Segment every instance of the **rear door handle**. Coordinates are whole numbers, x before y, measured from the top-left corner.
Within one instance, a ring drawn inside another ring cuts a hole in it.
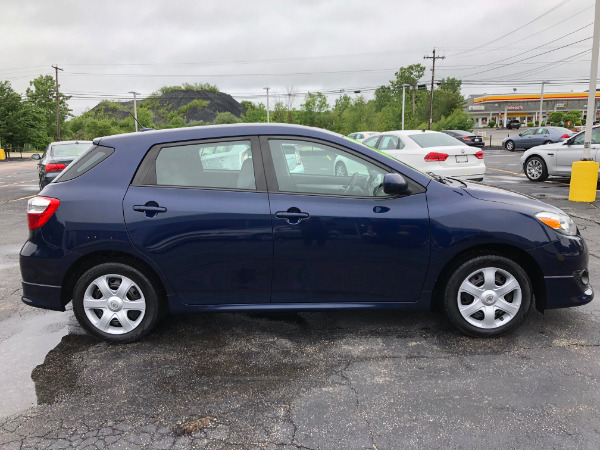
[[[168,208],[159,206],[157,202],[153,201],[150,201],[143,205],[134,205],[132,210],[139,212],[144,212],[147,217],[153,217],[159,213],[166,212]]]
[[[168,210],[164,207],[156,206],[136,205],[134,206],[133,207],[134,211],[145,212],[153,212],[157,213],[160,212],[165,212]]]
[[[309,214],[305,212],[301,212],[295,208],[291,208],[298,211],[279,211],[275,213],[275,217],[280,219],[284,219],[290,224],[298,224],[302,220],[309,218]]]

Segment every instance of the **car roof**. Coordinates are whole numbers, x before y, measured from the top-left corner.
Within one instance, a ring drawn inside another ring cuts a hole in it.
[[[94,139],[93,143],[113,147],[134,142],[138,143],[146,142],[150,145],[166,142],[218,138],[254,135],[295,135],[307,137],[346,139],[343,135],[318,128],[298,125],[282,124],[250,123],[246,124],[237,124],[215,125],[144,131],[101,137]]]

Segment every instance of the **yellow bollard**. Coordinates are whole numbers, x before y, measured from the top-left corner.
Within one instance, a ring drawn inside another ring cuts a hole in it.
[[[6,155],[4,149],[0,148],[0,160],[4,160],[6,159]]]
[[[572,168],[569,197],[569,201],[582,202],[594,202],[596,199],[598,178],[599,164],[598,162],[590,161],[577,161],[573,163]]]

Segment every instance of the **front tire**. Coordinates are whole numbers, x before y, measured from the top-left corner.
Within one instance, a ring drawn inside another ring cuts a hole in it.
[[[536,182],[540,182],[544,181],[548,178],[548,174],[547,167],[544,161],[541,157],[535,156],[528,159],[525,164],[524,170],[527,177],[530,181]]]
[[[464,333],[476,337],[496,337],[509,333],[518,327],[523,321],[532,303],[532,293],[530,281],[522,267],[512,260],[501,256],[490,255],[473,258],[461,264],[451,275],[447,283],[444,293],[444,304],[446,312],[451,322]]]
[[[505,145],[506,150],[510,151],[514,151],[515,149],[515,143],[512,141],[510,140],[506,142]]]
[[[335,176],[339,176],[343,177],[348,176],[348,172],[346,167],[344,163],[340,162],[338,162],[335,167]]]
[[[75,287],[73,298],[73,307],[76,318],[82,327],[94,336],[102,340],[113,343],[130,343],[140,338],[151,330],[155,325],[160,317],[161,307],[160,289],[140,270],[122,263],[104,263],[87,270],[80,278]]]

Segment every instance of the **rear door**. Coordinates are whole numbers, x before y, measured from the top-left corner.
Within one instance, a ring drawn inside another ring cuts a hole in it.
[[[180,299],[187,304],[229,304],[268,303],[270,299],[273,245],[271,220],[264,176],[257,137],[247,137],[193,142],[172,143],[155,146],[148,152],[124,198],[123,209],[128,231],[133,244],[160,267]]]
[[[411,194],[400,197],[390,197],[382,192],[381,184],[384,176],[390,169],[346,148],[320,141],[278,137],[261,137],[261,141],[270,193],[269,197],[273,224],[274,252],[272,303],[331,302],[345,303],[368,302],[415,302],[419,297],[429,261],[429,220],[424,187],[411,181]],[[299,146],[304,166],[304,173],[289,172],[282,146],[291,145]],[[339,160],[350,161],[347,176],[335,175],[333,164]]]

